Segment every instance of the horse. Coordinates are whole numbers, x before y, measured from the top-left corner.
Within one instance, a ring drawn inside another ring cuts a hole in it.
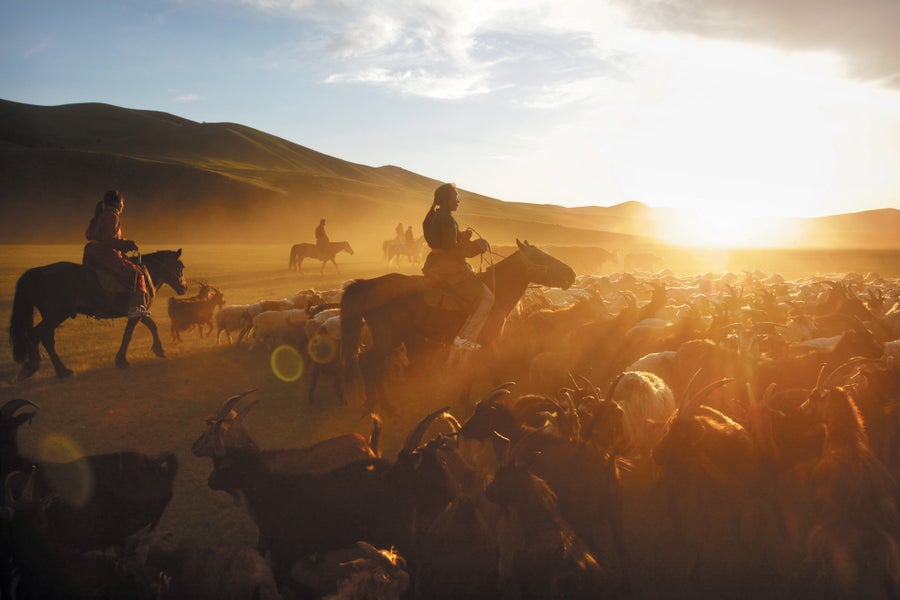
[[[341,302],[341,345],[342,377],[347,398],[364,396],[364,405],[370,410],[386,399],[383,383],[385,359],[404,343],[410,368],[420,365],[433,353],[436,344],[446,345],[451,342],[468,315],[464,312],[434,308],[426,304],[424,296],[424,277],[390,273],[376,278],[355,280],[346,287]],[[529,284],[536,284],[567,289],[574,283],[575,274],[572,268],[534,246],[517,240],[517,251],[479,274],[480,279],[494,292],[495,300],[478,340],[484,349],[499,335],[506,317],[517,303]],[[371,347],[364,353],[358,352],[363,319],[368,324],[372,339]],[[359,389],[360,374],[365,386],[364,392]]]
[[[317,244],[309,243],[302,243],[293,245],[290,252],[289,267],[290,270],[297,270],[302,274],[302,263],[305,258],[314,258],[322,261],[322,266],[319,273],[323,273],[325,265],[329,261],[333,263],[338,273],[341,273],[335,261],[335,255],[342,250],[352,255],[355,253],[347,241],[329,242],[329,249],[324,257],[323,257]]]
[[[397,267],[400,268],[400,260],[401,256],[406,256],[409,263],[419,264],[424,246],[424,236],[420,236],[410,244],[398,239],[386,240],[382,244],[385,261],[389,264],[396,259]]]
[[[106,319],[126,316],[129,292],[115,293],[102,288],[94,268],[71,262],[58,262],[26,270],[17,281],[9,330],[15,361],[23,365],[17,379],[26,379],[39,369],[41,360],[39,346],[43,344],[58,376],[62,378],[74,374],[62,362],[55,349],[54,331],[61,323],[80,314]],[[129,259],[146,267],[154,294],[164,284],[168,285],[181,296],[188,290],[183,273],[184,266],[180,259],[182,250],[176,251],[164,250]],[[153,337],[152,350],[157,357],[165,357],[157,326],[149,315],[128,318],[115,362],[117,367],[126,368],[130,366],[125,356],[135,327],[139,321],[148,328]],[[40,312],[41,320],[35,327],[33,322],[35,308]]]

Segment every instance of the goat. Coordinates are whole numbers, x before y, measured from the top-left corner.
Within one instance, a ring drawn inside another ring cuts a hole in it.
[[[266,600],[279,600],[281,596],[275,583],[271,569],[262,556],[253,548],[236,545],[210,545],[176,539],[172,532],[158,530],[132,540],[138,563],[149,566],[166,574],[169,582],[167,598],[182,598],[196,600],[241,600],[245,599]]]
[[[34,496],[36,468],[32,468],[24,483],[14,486],[21,489],[17,498],[13,490],[12,479],[22,475],[19,471],[9,472],[3,480],[3,509],[0,513],[1,538],[0,547],[3,551],[3,569],[0,573],[0,594],[4,598],[66,599],[127,598],[152,600],[160,597],[161,588],[158,573],[112,555],[101,553],[85,553],[59,540],[53,531],[54,521],[47,514],[61,499],[52,494],[39,497]]]
[[[801,409],[816,416],[826,426],[826,435],[821,457],[814,469],[812,479],[812,497],[818,513],[807,542],[807,550],[811,561],[818,570],[815,575],[824,579],[826,586],[837,588],[842,593],[871,597],[896,598],[900,593],[900,521],[896,483],[870,449],[862,418],[848,389],[842,386],[828,387],[849,367],[855,366],[865,359],[855,359],[841,365],[825,379],[823,367],[816,385]]]
[[[532,465],[535,474],[545,480],[558,497],[560,514],[574,527],[576,532],[597,552],[603,548],[604,534],[609,531],[625,584],[629,586],[629,560],[624,538],[623,512],[617,453],[605,451],[590,441],[581,439],[572,440],[541,431],[540,435],[530,436],[527,444],[520,446],[531,452],[540,453]],[[497,400],[510,392],[507,388],[499,388],[477,404],[474,413],[460,428],[459,437],[483,441],[493,440],[494,431],[509,440],[511,444],[518,444],[519,440],[535,430],[518,422],[508,407]]]
[[[203,326],[209,327],[206,335],[210,335],[214,327],[214,313],[216,309],[222,307],[225,302],[224,295],[216,288],[203,284],[197,296],[185,299],[170,297],[168,301],[168,313],[171,325],[171,335],[173,341],[181,341],[180,332],[196,327],[200,334],[200,338],[204,337]]]
[[[362,538],[381,547],[396,547],[405,557],[414,551],[414,538],[453,498],[452,487],[434,447],[419,445],[429,424],[447,414],[443,408],[426,416],[410,433],[396,461],[392,462],[375,458],[350,463],[327,472],[277,472],[266,468],[259,453],[245,448],[235,448],[218,460],[208,482],[210,488],[243,492],[251,516],[259,528],[260,546],[268,550],[276,581],[284,581],[292,564],[301,557],[344,547]]]
[[[532,461],[537,454],[523,460],[503,459],[485,493],[486,497],[503,508],[498,525],[498,587],[503,598],[595,598],[603,596],[610,586],[597,559],[556,507],[557,496],[546,482],[531,471]]]
[[[18,448],[18,427],[33,417],[33,411],[15,417],[17,410],[34,403],[17,398],[4,404],[0,411],[0,476],[5,477],[12,471],[29,471],[33,465],[38,465],[34,483],[35,495],[39,497],[55,494],[59,499],[43,511],[54,542],[79,550],[101,550],[113,546],[122,550],[128,536],[144,528],[154,529],[172,497],[178,462],[174,453],[169,452],[154,456],[127,451],[86,456],[70,462],[60,463],[37,460],[20,454]]]
[[[712,525],[721,519],[731,519],[739,536],[741,517],[755,513],[754,527],[750,532],[759,539],[766,530],[766,510],[781,533],[783,516],[777,504],[770,470],[766,469],[762,456],[751,434],[739,423],[722,413],[701,403],[713,390],[734,381],[728,377],[714,382],[692,395],[692,387],[698,378],[696,373],[685,390],[682,404],[667,421],[664,434],[650,454],[659,467],[666,492],[676,537],[684,541],[684,519],[691,517],[694,531],[699,533],[696,547],[690,556],[693,571],[707,557],[712,535],[724,528]],[[684,510],[691,505],[696,511]]]
[[[250,403],[237,412],[235,408],[240,400],[256,390],[251,390],[231,397],[223,402],[216,414],[206,420],[206,429],[192,445],[193,456],[213,458],[214,466],[232,451],[248,451],[259,454],[266,471],[290,473],[300,472],[323,473],[343,465],[362,460],[381,457],[380,440],[382,425],[381,418],[373,414],[373,430],[371,436],[367,439],[357,433],[344,434],[326,439],[304,448],[261,450],[242,422],[257,402]],[[237,490],[225,490],[235,496]]]
[[[400,600],[410,585],[410,578],[404,558],[392,550],[380,550],[365,542],[360,541],[356,544],[363,552],[364,556],[343,564],[351,569],[350,573],[338,583],[336,594],[326,596],[324,600]]]

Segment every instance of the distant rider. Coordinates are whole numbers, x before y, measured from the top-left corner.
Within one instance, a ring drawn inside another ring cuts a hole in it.
[[[118,190],[108,190],[95,208],[95,212],[85,233],[88,242],[83,250],[83,264],[111,273],[128,289],[132,290],[127,316],[131,318],[150,315],[147,309],[149,294],[143,273],[137,265],[124,257],[123,253],[135,251],[139,248],[134,241],[123,238],[120,219],[124,206],[124,197]]]
[[[327,259],[330,247],[329,246],[330,242],[327,234],[325,231],[325,219],[321,219],[320,222],[315,231],[315,237],[320,257],[323,261]]]
[[[486,252],[490,248],[485,239],[471,240],[472,229],[461,232],[452,214],[460,206],[458,193],[455,183],[446,183],[435,189],[433,202],[423,222],[423,229],[426,240],[431,250],[422,269],[425,276],[437,279],[454,292],[469,308],[469,315],[453,342],[455,349],[476,350],[481,347],[477,340],[486,321],[494,300],[493,292],[476,276],[466,259]]]

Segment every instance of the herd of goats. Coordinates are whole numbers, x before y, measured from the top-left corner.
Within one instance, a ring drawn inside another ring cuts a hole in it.
[[[90,456],[67,464],[50,464],[18,453],[17,428],[38,414],[28,400],[11,400],[0,409],[0,475],[4,484],[2,598],[511,598],[899,598],[900,592],[900,360],[900,284],[873,273],[824,276],[792,281],[758,272],[679,276],[664,272],[582,276],[570,290],[529,288],[480,366],[494,389],[467,410],[443,409],[423,415],[394,459],[381,456],[381,419],[373,413],[371,434],[345,433],[302,448],[260,448],[244,422],[256,399],[251,391],[227,399],[192,446],[194,456],[212,460],[208,486],[244,502],[259,532],[258,547],[196,545],[179,540],[172,532],[153,531],[171,498],[178,465],[175,455],[149,456],[128,452]],[[196,298],[170,300],[171,335],[176,341],[187,329],[269,350],[284,343],[313,354],[317,335],[340,344],[340,291],[305,290],[290,298],[240,306],[227,305],[217,288],[204,284]],[[93,473],[95,493],[79,503],[66,502],[56,490],[57,483],[84,471]],[[405,377],[399,357],[396,379]],[[313,361],[325,374],[330,364]]]

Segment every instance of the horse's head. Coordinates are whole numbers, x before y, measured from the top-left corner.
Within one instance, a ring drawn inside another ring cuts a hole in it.
[[[342,247],[345,251],[351,255],[355,254],[352,248],[349,243],[350,242],[343,242],[343,246]]]
[[[150,270],[155,283],[164,283],[169,285],[179,295],[186,293],[188,286],[184,278],[184,266],[180,258],[182,250],[178,249],[177,251],[165,250],[156,252],[143,257]]]
[[[517,240],[519,254],[524,264],[528,280],[532,283],[552,287],[567,289],[572,286],[575,280],[575,272],[571,267],[528,243]]]

